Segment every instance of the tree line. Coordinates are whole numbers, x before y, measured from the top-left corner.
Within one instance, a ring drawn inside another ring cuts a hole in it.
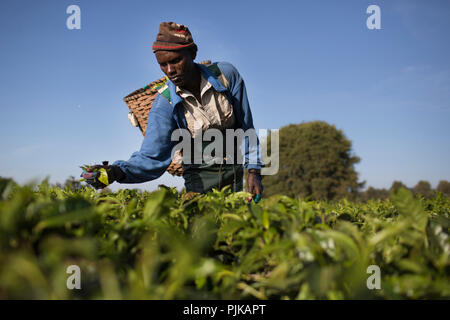
[[[394,181],[389,189],[384,188],[378,189],[370,186],[364,191],[359,193],[358,200],[364,201],[380,199],[380,200],[384,200],[390,197],[391,194],[396,192],[400,188],[404,188],[409,190],[416,196],[422,196],[425,198],[432,199],[437,195],[437,191],[450,198],[450,182],[445,180],[440,181],[435,189],[432,188],[430,183],[424,180],[420,180],[413,188],[409,188],[400,181]]]
[[[353,153],[351,141],[347,139],[343,132],[334,126],[322,121],[314,121],[297,124],[293,124],[283,127],[279,131],[280,142],[279,149],[279,160],[280,166],[278,174],[273,176],[264,176],[263,181],[265,195],[283,194],[292,197],[310,198],[312,200],[338,200],[344,198],[353,201],[365,201],[373,199],[385,199],[401,187],[409,189],[415,194],[430,198],[435,197],[436,191],[450,197],[450,182],[445,180],[440,181],[436,189],[432,189],[428,181],[419,181],[414,187],[410,189],[400,181],[394,181],[390,189],[378,189],[370,187],[363,191],[366,181],[358,181],[358,174],[353,166],[362,160]],[[268,149],[266,151],[269,155],[271,151],[271,137],[269,134],[266,145]]]
[[[279,170],[276,175],[263,177],[264,193],[265,197],[277,194],[285,195],[292,197],[308,198],[312,200],[339,200],[345,198],[351,201],[365,201],[377,199],[385,200],[394,192],[400,188],[410,189],[414,195],[432,199],[439,192],[448,197],[450,196],[450,182],[442,179],[434,190],[428,181],[421,180],[413,188],[409,188],[400,181],[394,181],[389,189],[378,189],[370,186],[363,192],[366,181],[358,181],[358,174],[353,166],[362,160],[353,153],[351,141],[347,139],[343,132],[334,126],[322,121],[313,121],[297,124],[293,124],[283,127],[279,131]],[[74,177],[70,177],[62,184],[57,183],[54,187],[67,188],[73,190],[80,189],[83,185]],[[261,145],[269,147],[263,154],[271,154],[271,135],[269,135],[267,143]],[[0,178],[0,193],[6,185],[7,180]],[[110,190],[105,188],[104,193]]]

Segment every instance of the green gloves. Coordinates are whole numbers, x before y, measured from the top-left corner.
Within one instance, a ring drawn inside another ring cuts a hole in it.
[[[115,181],[120,181],[126,177],[125,173],[117,166],[112,166],[108,165],[108,161],[104,161],[102,165],[97,165],[80,167],[83,169],[81,176],[87,183],[91,185],[96,189],[102,189],[111,184]]]

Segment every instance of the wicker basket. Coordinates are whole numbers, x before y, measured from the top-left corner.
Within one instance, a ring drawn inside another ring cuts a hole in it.
[[[128,116],[132,125],[139,128],[144,136],[146,132],[148,120],[148,115],[154,101],[158,92],[157,90],[153,89],[154,86],[163,82],[166,81],[166,77],[163,77],[142,88],[136,90],[128,95],[123,99],[127,105],[130,111]],[[182,168],[182,155],[180,151],[175,152],[171,163],[167,170],[171,174],[177,176],[182,176],[183,171]],[[200,64],[208,65],[212,62],[208,60],[200,62]]]

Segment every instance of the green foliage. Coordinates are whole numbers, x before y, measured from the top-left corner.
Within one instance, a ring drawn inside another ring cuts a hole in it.
[[[439,192],[443,193],[445,195],[450,197],[450,183],[449,181],[441,180],[438,185],[436,189]]]
[[[396,193],[400,188],[408,189],[407,186],[400,181],[394,181],[391,186],[390,191],[391,195],[392,193]]]
[[[310,201],[278,195],[263,199],[257,204],[247,202],[248,193],[227,193],[227,188],[187,200],[173,188],[162,186],[153,193],[122,189],[115,193],[100,193],[90,188],[75,190],[51,187],[46,180],[38,186],[19,186],[10,181],[0,185],[0,299],[301,299],[446,299],[450,297],[449,269],[450,242],[449,238],[450,210],[449,198],[439,194],[434,199],[416,198],[407,189],[400,189],[385,201],[369,201],[365,203]],[[369,290],[366,285],[368,265],[378,265],[381,270],[381,290]],[[81,270],[81,290],[67,290],[68,265],[78,265]]]
[[[434,195],[434,193],[429,182],[427,181],[421,180],[414,186],[413,190],[412,190],[415,195],[421,195],[427,198],[432,198]]]
[[[358,198],[363,201],[374,200],[380,199],[381,200],[386,200],[390,195],[389,191],[385,189],[377,189],[372,187],[368,187],[367,191],[361,192],[359,193]]]
[[[450,182],[443,180],[440,181],[436,189],[431,189],[431,185],[428,181],[420,180],[414,187],[410,189],[405,186],[401,181],[394,181],[391,186],[390,190],[382,189],[377,189],[372,187],[368,187],[366,191],[359,192],[356,200],[361,201],[375,200],[379,199],[381,200],[385,200],[390,197],[397,192],[400,188],[409,189],[413,193],[415,197],[423,197],[429,199],[433,199],[441,193],[445,196],[450,197]]]
[[[358,191],[365,183],[357,183],[358,177],[354,167],[361,159],[351,154],[351,142],[346,138],[341,130],[337,130],[335,126],[322,121],[314,121],[295,125],[291,125],[281,128],[279,132],[280,136],[279,157],[280,168],[277,175],[264,177],[265,195],[281,194],[291,196],[309,197],[316,200],[335,200],[345,198],[354,200]],[[269,136],[268,145],[270,155],[271,147],[271,142]]]

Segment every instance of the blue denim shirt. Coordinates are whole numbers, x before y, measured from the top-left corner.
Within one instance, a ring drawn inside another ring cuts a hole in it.
[[[172,132],[179,128],[187,129],[186,121],[181,97],[177,95],[175,85],[169,80],[167,84],[170,90],[171,103],[162,95],[158,94],[149,113],[147,131],[140,150],[133,153],[128,161],[118,160],[112,164],[119,166],[126,175],[125,179],[121,180],[120,183],[142,183],[156,179],[164,173],[172,161],[172,150],[179,141],[171,141]],[[229,89],[225,88],[221,83],[205,66],[197,64],[203,75],[211,84],[216,91],[225,93],[232,104],[236,122],[236,127],[245,130],[254,129],[252,114],[249,105],[244,81],[238,71],[231,63],[220,62],[216,64],[228,81]],[[249,169],[254,168],[259,169],[264,166],[260,157],[259,139],[256,148],[249,148],[249,139],[245,136],[245,154],[244,167]],[[249,163],[249,158],[256,159],[253,163]]]

